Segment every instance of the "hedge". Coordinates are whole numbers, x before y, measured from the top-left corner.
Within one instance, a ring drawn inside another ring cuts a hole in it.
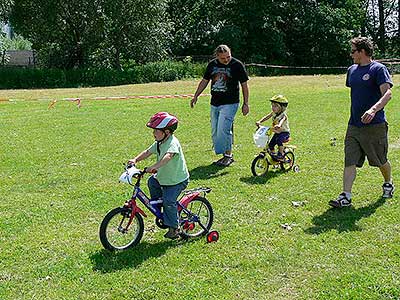
[[[107,86],[152,82],[173,81],[186,78],[202,77],[206,66],[205,64],[197,64],[186,62],[162,61],[133,67],[127,70],[97,69],[74,69],[70,70],[52,69],[22,68],[16,68],[4,67],[0,68],[0,89],[16,89],[51,88],[74,87]]]
[[[20,68],[0,67],[0,89],[20,89],[78,87],[107,86],[141,83],[171,81],[187,78],[197,78],[202,77],[207,63],[196,63],[185,61],[163,61],[133,67],[126,70],[98,69],[74,69],[70,70],[52,69]],[[269,66],[251,64],[246,67],[251,76],[268,76],[291,75],[332,74],[345,74],[346,68],[279,68]],[[399,64],[388,65],[392,73],[399,73],[398,69]]]

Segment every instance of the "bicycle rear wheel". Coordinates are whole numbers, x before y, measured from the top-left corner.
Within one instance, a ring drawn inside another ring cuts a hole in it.
[[[104,218],[101,224],[99,232],[101,242],[104,247],[105,248],[112,251],[119,250],[125,250],[138,244],[143,236],[144,228],[143,217],[138,213],[136,213],[130,225],[129,223],[132,210],[124,207],[119,207],[110,211]]]
[[[182,209],[179,213],[179,222],[181,231],[181,235],[186,238],[189,238],[202,236],[208,233],[212,225],[213,221],[213,210],[210,203],[205,197],[198,196],[188,203],[187,207]]]
[[[295,157],[293,152],[291,151],[287,151],[284,155],[282,161],[281,163],[280,161],[281,170],[286,172],[292,169],[293,166],[295,161]]]

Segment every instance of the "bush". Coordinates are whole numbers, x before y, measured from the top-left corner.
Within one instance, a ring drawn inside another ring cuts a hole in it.
[[[135,66],[126,70],[100,69],[73,69],[69,70],[53,69],[42,69],[12,68],[6,67],[0,68],[0,89],[39,88],[83,87],[94,86],[106,86],[141,83],[154,82],[173,81],[186,78],[190,78],[202,76],[206,65],[187,62],[163,61]]]
[[[0,88],[5,89],[32,88],[50,88],[61,87],[66,86],[66,78],[65,74],[63,70],[53,69],[44,70],[42,69],[34,69],[12,68],[0,68]]]

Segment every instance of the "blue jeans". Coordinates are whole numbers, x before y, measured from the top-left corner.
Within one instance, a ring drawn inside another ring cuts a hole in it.
[[[211,105],[210,118],[211,116],[211,128],[212,138],[215,154],[222,154],[226,152],[232,150],[233,136],[232,129],[234,118],[239,107],[239,103],[235,103],[233,104],[228,104],[224,105],[216,106]]]
[[[166,226],[174,228],[178,228],[178,214],[176,201],[181,192],[186,188],[188,184],[188,179],[176,185],[168,186],[161,186],[158,181],[153,175],[148,180],[148,185],[151,199],[163,198],[163,222]]]

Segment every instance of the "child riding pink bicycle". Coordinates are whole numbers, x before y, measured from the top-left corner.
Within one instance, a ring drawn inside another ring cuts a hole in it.
[[[153,133],[155,141],[152,145],[135,157],[129,160],[128,163],[134,164],[145,159],[154,154],[156,155],[157,161],[152,165],[146,168],[148,173],[156,173],[149,178],[148,183],[151,199],[155,199],[162,198],[164,211],[164,224],[169,227],[168,232],[163,236],[167,238],[174,239],[179,238],[177,211],[176,201],[181,192],[188,186],[189,174],[182,149],[178,139],[173,134],[178,126],[178,118],[165,112],[159,112],[152,116],[146,126],[153,129]]]
[[[120,181],[128,183],[134,187],[131,198],[125,202],[123,206],[115,208],[106,214],[100,226],[100,239],[104,247],[109,250],[123,250],[133,247],[141,240],[144,230],[143,218],[148,215],[138,206],[136,200],[140,201],[156,218],[156,223],[159,228],[169,228],[164,237],[171,239],[196,237],[206,235],[208,242],[218,241],[219,235],[217,231],[210,231],[213,220],[213,211],[210,203],[206,198],[206,194],[210,192],[211,188],[200,188],[184,191],[188,183],[189,175],[184,156],[179,141],[173,134],[178,125],[178,118],[165,112],[159,112],[152,116],[146,127],[152,128],[155,141],[152,145],[133,158],[129,160],[124,172],[120,177]],[[157,158],[155,163],[143,170],[136,169],[135,164],[147,158],[155,153]],[[153,175],[147,180],[150,194],[148,198],[140,188],[140,182],[147,172]],[[132,178],[136,179],[136,183],[132,183]],[[181,198],[177,200],[180,194]]]

